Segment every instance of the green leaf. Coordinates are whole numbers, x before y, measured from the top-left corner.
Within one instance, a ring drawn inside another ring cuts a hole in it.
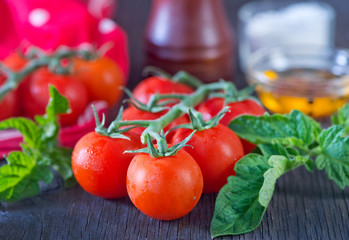
[[[65,186],[67,187],[71,187],[75,186],[76,183],[75,178],[72,171],[71,164],[71,159],[72,151],[71,149],[63,148],[58,148],[54,150],[50,157],[52,161],[52,168],[58,172],[65,182]]]
[[[259,193],[259,197],[258,200],[260,204],[266,208],[267,208],[268,205],[271,199],[274,192],[276,181],[281,175],[287,171],[287,167],[288,159],[284,156],[280,156],[274,155],[276,156],[271,156],[268,161],[268,162],[271,167],[271,168],[267,170],[264,174],[264,181]]]
[[[281,146],[282,145],[276,144],[259,144],[258,147],[260,150],[263,156],[267,156],[268,157],[274,155],[280,155],[284,156],[288,158],[289,156],[289,155],[286,149]]]
[[[259,194],[264,182],[264,174],[270,167],[265,157],[255,154],[248,154],[236,163],[235,168],[236,176],[232,176],[228,178],[228,182],[220,191],[217,197],[213,218],[211,224],[211,235],[213,238],[225,235],[236,235],[246,233],[251,231],[258,227],[266,209],[264,206],[259,203]]]
[[[342,126],[335,125],[325,130],[320,134],[318,138],[320,150],[320,153],[317,157],[315,162],[318,169],[325,169],[326,172],[329,178],[335,181],[338,186],[342,189],[349,185],[349,136],[343,136],[346,129]]]
[[[286,147],[295,146],[304,149],[315,141],[318,135],[321,131],[320,125],[314,120],[297,110],[293,110],[290,114],[282,115],[278,114],[270,115],[267,114],[260,117],[244,115],[237,118],[232,121],[229,126],[237,135],[253,143],[257,144],[264,143],[279,144]]]
[[[39,186],[37,182],[32,180],[32,175],[36,166],[36,161],[32,158],[25,154],[21,152],[11,152],[6,159],[8,163],[0,168],[0,201],[16,201],[22,198],[28,197],[36,195],[40,192]]]
[[[27,146],[31,148],[34,148],[40,145],[41,145],[41,140],[40,138],[42,133],[37,125],[32,121],[26,118],[20,117],[16,118],[11,118],[0,122],[0,129],[6,129],[10,128],[18,130],[22,135]]]
[[[307,161],[308,159],[300,156],[293,159],[288,159],[287,157],[279,155],[272,155],[268,160],[268,164],[272,167],[268,169],[264,174],[264,180],[263,184],[259,193],[259,200],[260,204],[266,208],[268,205],[271,199],[274,192],[275,186],[277,179],[285,173],[299,166],[304,165],[304,161]]]
[[[337,114],[331,116],[332,124],[336,125],[349,126],[349,104],[346,104],[346,105],[339,109],[337,113]]]
[[[69,103],[67,99],[59,93],[57,89],[52,85],[49,86],[50,99],[48,104],[46,108],[46,114],[48,117],[49,118],[55,118],[57,114],[62,114],[66,113],[70,110],[69,107]]]
[[[46,142],[46,141],[51,140],[56,140],[58,135],[59,127],[57,120],[57,115],[66,113],[70,110],[69,107],[69,103],[67,99],[59,93],[55,87],[51,85],[49,86],[50,98],[50,99],[48,104],[46,108],[46,114],[43,116],[35,116],[35,120],[38,125],[42,130],[41,139]]]
[[[68,106],[68,101],[52,86],[50,86],[50,100],[44,116],[35,116],[36,123],[26,118],[13,118],[0,122],[0,129],[11,128],[19,130],[24,137],[24,143],[21,144],[22,152],[11,152],[6,158],[8,164],[0,167],[0,201],[16,201],[22,198],[30,197],[40,193],[39,181],[42,181],[48,184],[52,181],[54,177],[50,168],[56,169],[67,183],[73,183],[73,176],[70,164],[71,152],[59,147],[57,139],[59,128],[57,121],[56,114],[66,113]]]

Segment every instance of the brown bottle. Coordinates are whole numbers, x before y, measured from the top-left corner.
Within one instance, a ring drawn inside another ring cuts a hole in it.
[[[222,2],[221,0],[153,0],[152,7],[145,33],[146,64],[159,67],[173,74],[180,70],[184,70],[196,76],[206,82],[218,81],[221,77],[226,80],[232,80],[234,66],[233,59],[233,35],[225,14]]]

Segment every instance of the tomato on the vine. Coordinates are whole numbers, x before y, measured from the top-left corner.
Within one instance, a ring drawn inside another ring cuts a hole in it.
[[[124,76],[120,67],[112,60],[106,57],[100,57],[92,61],[88,61],[77,58],[74,61],[74,66],[76,73],[83,83],[86,85],[92,100],[103,100],[107,102],[109,106],[113,106],[120,98],[122,95],[122,91],[119,87],[123,85],[124,80]]]
[[[24,58],[17,53],[13,53],[9,55],[1,62],[4,64],[4,65],[12,70],[16,71],[20,70],[27,64],[28,60]]]
[[[200,167],[204,180],[204,186],[203,193],[214,193],[219,191],[227,182],[227,177],[231,175],[235,174],[234,169],[235,164],[244,154],[243,148],[240,140],[232,130],[221,124],[216,125],[218,126],[204,130],[196,132],[187,143],[189,146],[182,148],[186,151],[193,157]],[[172,139],[171,144],[176,144],[180,142],[190,134],[192,130],[181,128],[176,131]]]
[[[0,101],[0,121],[16,115],[17,113],[18,108],[17,91],[9,91],[11,92],[7,93],[5,97],[1,100]],[[0,77],[0,87],[4,84],[5,80],[4,78]]]
[[[158,93],[159,94],[189,94],[193,92],[194,90],[190,87],[184,84],[171,81],[171,80],[161,77],[157,76],[153,76],[145,79],[138,84],[133,91],[133,93],[134,97],[142,103],[145,104],[150,100],[151,95]]]
[[[156,158],[144,153],[137,154],[130,164],[127,173],[127,190],[131,200],[137,208],[145,214],[156,219],[167,220],[171,220],[179,218],[190,212],[195,206],[199,200],[202,193],[203,185],[203,181],[202,174],[199,167],[193,158],[188,153],[183,150],[179,150],[176,155],[172,156]]]
[[[257,102],[251,99],[246,99],[246,100],[228,103],[226,106],[230,107],[229,111],[224,116],[220,121],[221,124],[228,126],[231,121],[241,115],[247,115],[262,116],[266,112],[264,108]],[[202,113],[205,120],[208,120],[215,116],[219,111],[223,109],[224,105],[224,98],[213,98],[204,102],[197,107],[198,111]],[[244,149],[245,154],[250,153],[255,147],[255,145],[243,139],[241,139]]]
[[[124,110],[122,118],[123,121],[138,120],[154,120],[159,118],[168,112],[170,110],[164,110],[160,112],[156,113],[145,111],[140,110],[132,106],[130,106]],[[189,118],[187,115],[183,115],[170,123],[164,129],[165,132],[169,130],[178,125],[187,123],[189,122]],[[140,136],[144,130],[144,127],[136,127],[138,128],[131,129],[132,132],[136,133]]]
[[[56,87],[59,92],[68,99],[71,111],[71,113],[60,115],[60,123],[64,126],[75,124],[77,120],[80,115],[85,109],[89,101],[89,98],[87,90],[83,83],[78,80],[76,76],[71,74],[65,75],[59,75],[51,72],[46,68],[41,68],[32,74],[28,88],[24,93],[24,103],[25,111],[28,117],[32,117],[40,114],[44,114],[46,106],[49,100],[49,83]]]
[[[16,53],[11,53],[13,54],[8,55],[2,62],[3,65],[10,69],[14,71],[18,71],[20,70],[27,64],[28,60],[22,57],[20,54]],[[16,100],[18,104],[16,106],[17,108],[15,112],[17,114],[21,114],[23,111],[23,106],[19,103],[23,102],[22,96],[25,89],[27,88],[29,80],[29,77],[26,77],[20,84],[16,90],[12,90],[17,93],[11,93],[11,95],[16,95],[17,100]],[[1,114],[4,115],[4,113]],[[13,116],[15,115],[10,115]]]
[[[124,133],[131,140],[120,138],[112,138],[100,135],[95,132],[90,132],[81,138],[75,146],[72,155],[72,168],[74,175],[78,182],[84,190],[92,194],[100,197],[109,199],[127,196],[126,183],[126,176],[128,167],[135,154],[131,153],[123,153],[127,150],[134,150],[142,148],[143,146],[138,135],[131,133]]]

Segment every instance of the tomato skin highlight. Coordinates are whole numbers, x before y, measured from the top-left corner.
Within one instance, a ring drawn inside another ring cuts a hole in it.
[[[107,102],[110,107],[114,105],[122,96],[122,91],[120,88],[123,84],[124,80],[124,76],[121,69],[114,61],[109,58],[105,57],[101,57],[91,61],[88,61],[76,58],[74,61],[74,66],[76,73],[78,77],[86,86],[88,90],[91,100],[103,100]]]
[[[127,150],[135,150],[143,147],[138,136],[131,133],[124,134],[131,139],[131,141],[126,139],[116,139],[100,135],[95,132],[90,132],[81,138],[75,146],[72,155],[72,169],[75,177],[82,188],[86,191],[96,196],[109,199],[119,198],[127,196],[126,183],[126,176],[128,167],[135,154],[131,153],[123,153]]]
[[[137,154],[132,161],[127,172],[127,189],[130,199],[139,210],[150,217],[162,220],[172,220],[177,219],[187,214],[195,207],[201,196],[203,187],[203,181],[202,174],[199,167],[193,158],[184,150],[180,150],[175,156],[164,157],[160,158],[154,158],[147,154]]]
[[[56,87],[60,94],[64,96],[68,99],[71,110],[71,113],[60,115],[60,123],[64,126],[71,125],[75,124],[78,118],[85,110],[89,101],[89,98],[87,90],[83,84],[79,81],[78,81],[74,75],[60,75],[52,73],[46,68],[41,68],[32,74],[30,81],[29,88],[25,90],[24,97],[24,103],[25,111],[27,116],[32,118],[36,115],[40,115],[45,113],[45,109],[48,103],[49,99],[49,83]]]
[[[220,121],[221,124],[228,126],[231,121],[239,116],[244,115],[262,116],[266,112],[264,108],[259,103],[255,101],[250,99],[246,99],[246,100],[228,103],[226,106],[230,107],[229,111],[224,116]],[[202,113],[205,120],[208,120],[215,116],[224,106],[224,98],[212,98],[202,103],[197,107],[198,111]],[[245,154],[249,153],[257,146],[243,139],[240,139],[243,145]]]
[[[204,185],[203,193],[217,193],[227,182],[227,177],[235,174],[234,167],[237,161],[244,156],[244,151],[241,142],[235,133],[231,129],[219,123],[217,126],[209,129],[196,132],[187,144],[193,147],[184,147],[183,149],[191,155],[199,165],[203,175]],[[177,130],[172,139],[171,144],[177,144],[190,134],[192,130],[186,129]]]
[[[133,93],[134,97],[142,103],[147,104],[151,96],[152,95],[157,93],[160,94],[168,94],[172,93],[183,94],[189,94],[193,92],[194,90],[190,87],[184,84],[180,83],[173,82],[170,80],[162,77],[154,76],[145,79],[138,84],[133,91]]]

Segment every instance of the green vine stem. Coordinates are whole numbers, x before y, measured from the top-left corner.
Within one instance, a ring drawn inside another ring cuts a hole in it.
[[[165,78],[170,80],[174,82],[182,83],[196,89],[200,86],[204,84],[204,83],[197,78],[190,74],[185,71],[180,71],[175,74],[176,75],[171,76],[171,74],[159,68],[152,66],[148,66],[144,68],[142,75],[145,76],[149,75],[153,75]]]
[[[64,46],[59,48],[54,52],[50,54],[46,53],[40,49],[34,47],[30,48],[25,56],[28,60],[28,63],[19,71],[13,71],[2,64],[0,64],[0,69],[2,73],[7,77],[6,82],[1,86],[0,91],[0,101],[4,98],[6,94],[12,90],[16,89],[21,82],[29,75],[39,68],[46,66],[52,71],[58,74],[69,74],[71,71],[71,59],[77,56],[85,60],[89,60],[93,59],[97,57],[95,51],[85,49],[81,49],[69,48]],[[68,60],[68,65],[63,67],[62,63],[63,58]]]
[[[171,108],[168,112],[159,118],[155,120],[143,120],[123,121],[117,119],[111,123],[106,132],[111,135],[114,132],[119,132],[121,127],[130,126],[140,126],[145,128],[141,136],[141,140],[143,143],[147,142],[147,134],[152,138],[157,140],[159,147],[161,146],[164,138],[162,134],[159,134],[163,128],[176,119],[180,117],[185,113],[189,113],[189,109],[195,106],[204,100],[208,95],[214,91],[218,91],[225,90],[229,89],[233,83],[221,81],[221,82],[212,83],[199,86],[196,91],[191,94],[185,96],[181,96],[182,100]],[[162,99],[162,95],[161,95],[158,95],[158,99]],[[163,95],[167,97],[170,95]]]

